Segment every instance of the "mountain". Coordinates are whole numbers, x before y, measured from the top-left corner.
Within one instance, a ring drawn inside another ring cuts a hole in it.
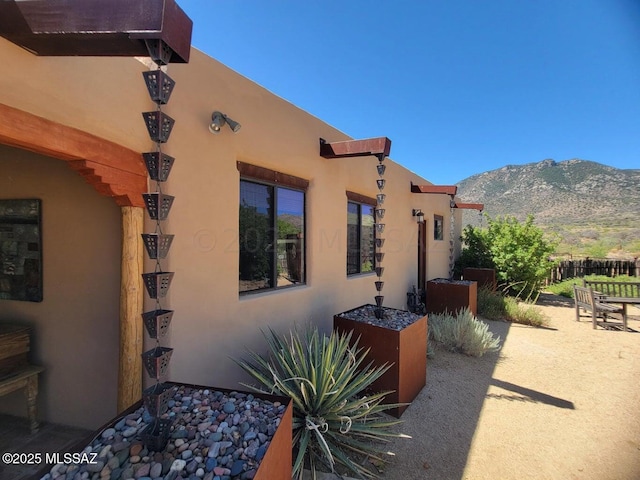
[[[557,162],[550,158],[540,162],[521,165],[510,165],[494,170],[472,176],[458,183],[458,196],[465,202],[483,203],[487,214],[492,218],[499,215],[512,215],[522,221],[529,213],[534,215],[536,224],[549,233],[558,236],[568,253],[582,253],[597,256],[607,255],[611,250],[640,251],[640,169],[618,169],[591,161],[574,159]],[[463,217],[463,224],[479,225],[479,219],[477,214],[466,211]],[[588,252],[589,247],[597,247],[596,251]]]

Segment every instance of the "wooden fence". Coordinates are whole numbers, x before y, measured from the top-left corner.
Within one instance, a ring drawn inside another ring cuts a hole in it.
[[[592,274],[613,277],[621,275],[626,275],[640,277],[640,259],[628,260],[596,259],[584,258],[586,259],[568,260],[563,260],[552,270],[549,280],[552,283],[572,278],[580,278]]]

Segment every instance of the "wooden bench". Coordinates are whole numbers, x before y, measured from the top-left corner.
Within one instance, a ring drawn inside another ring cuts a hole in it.
[[[24,388],[27,404],[27,412],[30,425],[31,433],[37,433],[39,426],[36,413],[36,405],[38,390],[38,374],[45,370],[40,366],[29,365],[29,366],[22,367],[8,375],[0,379],[0,396],[7,394],[20,389]]]
[[[616,304],[621,305],[622,309],[623,322],[625,331],[627,331],[627,304],[640,305],[640,282],[629,282],[601,281],[587,280],[583,279],[583,286],[593,288],[597,297],[599,294],[601,303]]]
[[[583,279],[583,287],[592,287],[594,291],[611,297],[634,298],[640,298],[640,282],[627,282],[605,281],[596,281]]]
[[[28,361],[28,353],[30,349],[30,327],[19,325],[0,323],[0,396],[4,395],[23,388],[25,389],[28,416],[32,434],[38,431],[38,423],[36,415],[36,403],[38,391],[38,375],[45,369],[39,366],[30,365]]]
[[[608,303],[604,303],[599,300],[600,296],[594,292],[593,288],[589,287],[580,287],[574,284],[574,297],[576,313],[576,320],[580,322],[580,307],[591,314],[593,328],[597,328],[598,322],[597,317],[602,315],[603,319],[601,326],[614,325],[607,321],[607,315],[615,313],[623,314],[623,308]],[[626,331],[626,316],[623,315],[623,326]]]

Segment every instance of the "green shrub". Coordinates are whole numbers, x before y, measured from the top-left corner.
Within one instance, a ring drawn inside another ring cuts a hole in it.
[[[524,223],[519,223],[515,217],[509,216],[491,218],[487,216],[487,228],[468,226],[463,230],[462,239],[464,243],[464,248],[456,265],[456,272],[460,272],[466,267],[495,268],[498,282],[507,285],[511,293],[524,298],[532,298],[537,294],[548,276],[553,263],[548,259],[555,250],[555,244],[545,238],[542,230],[534,225],[534,217],[530,214]]]
[[[265,358],[253,352],[249,352],[250,360],[236,361],[238,365],[258,382],[260,386],[242,384],[254,391],[287,396],[293,400],[293,436],[294,456],[293,477],[301,480],[304,467],[310,468],[314,479],[319,465],[333,472],[338,463],[360,478],[368,479],[377,478],[377,474],[354,459],[365,455],[377,463],[385,462],[385,450],[380,447],[387,437],[396,436],[390,428],[399,422],[387,419],[381,412],[396,405],[380,405],[387,392],[364,395],[364,391],[390,367],[386,366],[373,367],[364,363],[368,350],[357,347],[357,341],[350,347],[351,333],[343,335],[333,332],[330,336],[320,335],[317,328],[310,328],[302,335],[296,330],[287,337],[281,338],[271,330],[265,335],[269,348],[269,357]]]
[[[440,314],[433,314],[429,315],[429,336],[435,341],[442,345],[449,350],[466,354],[472,356],[480,357],[485,353],[498,351],[500,348],[500,337],[495,337],[493,333],[488,330],[488,325],[475,317],[468,308],[460,311],[454,316],[448,313]]]

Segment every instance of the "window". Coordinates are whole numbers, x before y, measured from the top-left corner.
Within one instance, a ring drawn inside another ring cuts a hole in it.
[[[444,223],[443,216],[438,215],[434,215],[434,240],[443,240]]]
[[[374,243],[375,239],[374,226],[374,206],[366,204],[351,202],[347,202],[347,275],[351,275],[361,273],[372,272],[374,268]]]
[[[239,242],[239,292],[248,292],[285,287],[305,283],[304,211],[305,197],[304,191],[272,184],[261,183],[242,179],[240,183]]]

